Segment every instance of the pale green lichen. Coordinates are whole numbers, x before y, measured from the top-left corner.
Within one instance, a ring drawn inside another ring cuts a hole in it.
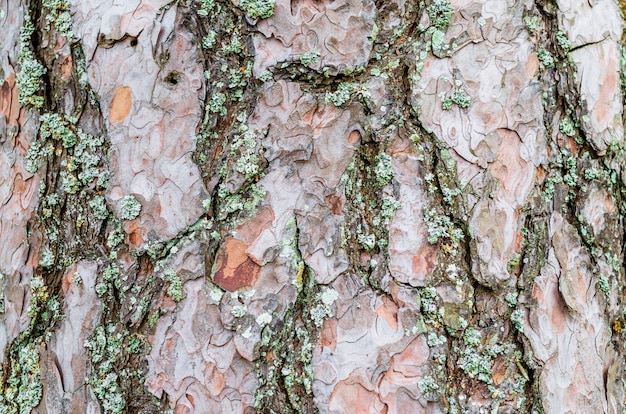
[[[96,195],[93,199],[88,202],[89,207],[92,209],[92,213],[97,219],[103,220],[108,217],[108,212],[104,196]]]
[[[317,327],[321,327],[323,324],[325,319],[333,316],[332,307],[333,303],[337,300],[338,296],[338,292],[331,288],[327,288],[322,292],[317,294],[316,298],[319,302],[310,312],[311,317],[313,321]]]
[[[363,234],[359,234],[357,240],[365,249],[369,251],[373,250],[376,244],[376,236],[373,234],[365,235]]]
[[[538,23],[539,21],[538,16],[528,16],[524,17],[524,22],[530,33],[537,31]]]
[[[567,53],[571,48],[571,42],[568,38],[566,34],[560,31],[558,31],[555,36],[558,44],[563,50],[563,51]]]
[[[390,182],[394,175],[392,165],[392,158],[386,152],[382,152],[375,157],[376,164],[375,171],[377,183],[381,186],[384,186]]]
[[[451,4],[448,0],[434,0],[430,5],[427,10],[429,17],[430,17],[431,25],[435,27],[439,30],[445,30],[449,25],[451,21],[452,16],[454,13],[454,9]]]
[[[456,227],[448,216],[443,214],[439,214],[435,208],[427,208],[424,218],[427,225],[428,237],[429,243],[434,244],[443,239],[450,239],[455,246],[463,239],[464,235],[461,229]]]
[[[487,347],[482,344],[482,334],[476,329],[472,328],[468,328],[465,333],[463,338],[464,348],[457,363],[459,367],[467,374],[469,378],[476,379],[490,385],[494,382],[491,377],[492,369],[495,357],[500,354],[504,353],[505,347],[496,343],[497,337],[493,336]]]
[[[122,197],[120,201],[120,210],[121,208],[120,218],[127,220],[132,220],[138,217],[141,210],[141,204],[137,201],[135,197],[131,195]]]
[[[253,19],[260,18],[265,19],[270,17],[274,14],[275,0],[240,0],[240,7],[245,11],[246,15]]]
[[[540,49],[537,55],[540,62],[545,68],[550,68],[554,66],[554,59],[551,53],[544,49]]]
[[[231,313],[234,317],[239,318],[243,317],[247,312],[247,306],[243,305],[236,305],[231,309]]]
[[[504,299],[510,307],[515,307],[517,304],[517,300],[518,294],[515,292],[510,292],[506,294]]]
[[[216,42],[216,38],[217,34],[215,31],[212,30],[208,32],[207,36],[202,37],[202,41],[201,42],[202,48],[209,50],[213,48]]]
[[[308,66],[309,66],[317,62],[320,56],[320,53],[316,51],[311,51],[303,53],[300,57],[300,61],[303,65]]]
[[[401,204],[395,197],[391,196],[383,196],[380,212],[374,220],[373,223],[375,225],[382,224],[386,227],[395,213],[395,212],[401,208]]]
[[[46,19],[45,19],[48,31],[53,24],[55,29],[64,36],[68,38],[71,38],[73,34],[71,30],[72,26],[72,20],[70,12],[70,4],[65,0],[42,0],[42,6],[47,10]]]
[[[269,313],[265,312],[266,313],[263,313],[256,318],[256,323],[261,326],[264,326],[268,324],[272,321],[272,317]]]
[[[471,96],[461,89],[457,89],[449,96],[447,96],[443,93],[440,94],[440,98],[442,99],[442,108],[445,110],[451,110],[453,103],[462,108],[466,108],[470,106],[471,102]]]
[[[418,381],[418,386],[423,395],[438,391],[439,387],[435,380],[430,376],[427,376]]]
[[[213,113],[217,113],[221,116],[226,115],[227,109],[223,106],[226,101],[226,95],[222,93],[217,93],[212,96],[210,101],[208,102],[207,107],[208,110]]]
[[[124,241],[124,233],[120,223],[116,218],[117,224],[110,233],[107,238],[107,247],[112,250],[116,248],[120,244]]]
[[[598,278],[598,280],[597,284],[600,290],[602,290],[607,298],[610,298],[610,286],[609,279],[604,275],[603,275]]]
[[[44,249],[43,249],[39,263],[40,266],[44,268],[49,268],[53,266],[54,264],[54,259],[55,261],[54,255],[50,249],[46,248]]]
[[[41,382],[41,374],[39,364],[39,351],[35,345],[31,343],[27,343],[18,347],[16,354],[16,359],[11,358],[9,363],[11,375],[7,380],[4,387],[0,391],[0,413],[5,414],[24,414],[31,413],[33,408],[39,404],[43,393],[43,386]]]
[[[93,365],[92,371],[86,380],[91,387],[92,391],[100,402],[105,413],[118,414],[123,413],[126,406],[126,402],[120,388],[118,375],[113,368],[123,350],[123,342],[124,334],[116,331],[115,325],[110,324],[105,327],[101,326],[96,327],[92,336],[89,340],[85,341],[84,347],[90,351],[91,361]]]
[[[514,311],[513,311],[510,317],[510,319],[513,325],[516,329],[521,331],[523,328],[523,321],[525,314],[524,310],[518,309]]]
[[[219,303],[224,293],[224,291],[219,288],[215,286],[209,291],[209,297],[215,302]]]
[[[444,41],[445,37],[445,33],[440,30],[434,30],[432,33],[431,39],[431,43],[432,49],[435,52],[439,52],[442,48]]]
[[[326,103],[331,103],[336,106],[341,106],[349,100],[352,93],[359,85],[355,83],[345,82],[341,82],[338,86],[335,92],[326,92],[325,99]]]
[[[574,124],[570,118],[565,118],[563,119],[562,119],[559,125],[561,132],[566,135],[570,137],[573,137],[576,133],[575,125]]]
[[[429,332],[427,339],[427,343],[429,347],[434,347],[442,345],[444,345],[447,341],[446,337],[443,335],[440,336],[433,332],[431,332],[430,334]]]
[[[208,16],[210,12],[212,12],[214,7],[216,6],[215,4],[215,0],[199,0],[199,8],[197,12],[197,14],[204,17]]]
[[[176,272],[173,269],[169,268],[164,271],[162,275],[162,279],[170,284],[167,292],[174,302],[180,302],[182,299],[182,282],[180,278]]]
[[[234,137],[234,141],[231,148],[231,152],[237,152],[236,170],[246,176],[246,178],[251,178],[259,173],[259,164],[260,160],[256,153],[257,141],[255,132],[251,130],[242,122],[239,128],[240,134]]]
[[[225,55],[232,54],[238,55],[242,52],[243,48],[243,43],[239,34],[235,32],[228,43],[222,43],[222,51]]]
[[[42,91],[43,75],[48,71],[42,64],[38,62],[31,48],[31,38],[35,29],[28,15],[25,15],[24,22],[20,32],[18,62],[19,70],[16,77],[16,82],[19,93],[18,100],[21,106],[31,105],[36,108],[41,108],[44,103],[44,98],[38,94]]]

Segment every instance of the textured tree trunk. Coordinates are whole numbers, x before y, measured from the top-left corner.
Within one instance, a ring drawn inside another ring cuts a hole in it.
[[[434,0],[430,2],[366,0],[8,0],[0,3],[0,336],[0,413],[147,413],[168,410],[178,413],[622,413],[626,411],[624,228],[626,199],[621,61],[622,17],[614,0],[523,0]]]

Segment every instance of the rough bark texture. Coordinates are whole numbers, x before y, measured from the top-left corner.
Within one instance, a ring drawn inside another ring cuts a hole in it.
[[[178,413],[515,413],[622,413],[626,411],[624,228],[626,193],[624,165],[622,16],[614,0],[482,0],[385,1],[361,0],[9,0],[0,3],[0,359],[1,363],[0,413],[104,413],[172,411]]]

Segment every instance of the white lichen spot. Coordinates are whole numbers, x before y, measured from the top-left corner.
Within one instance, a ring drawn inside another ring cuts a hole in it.
[[[237,305],[232,308],[231,313],[234,317],[239,318],[243,317],[247,312],[247,306],[243,305]]]
[[[268,324],[272,321],[272,317],[269,313],[265,312],[257,317],[256,320],[257,324],[261,326],[264,326]]]
[[[333,304],[338,297],[338,292],[332,288],[328,288],[322,293],[321,298],[322,302],[327,306],[329,306]]]
[[[214,301],[219,303],[224,293],[222,290],[217,287],[213,287],[210,291],[209,294],[210,298]]]

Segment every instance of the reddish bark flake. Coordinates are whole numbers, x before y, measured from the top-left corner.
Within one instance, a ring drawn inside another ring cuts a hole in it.
[[[252,261],[246,252],[248,246],[239,240],[232,238],[227,238],[219,250],[216,257],[214,274],[213,279],[216,284],[226,290],[231,291],[235,291],[239,289],[253,287],[258,278],[261,267]]]

